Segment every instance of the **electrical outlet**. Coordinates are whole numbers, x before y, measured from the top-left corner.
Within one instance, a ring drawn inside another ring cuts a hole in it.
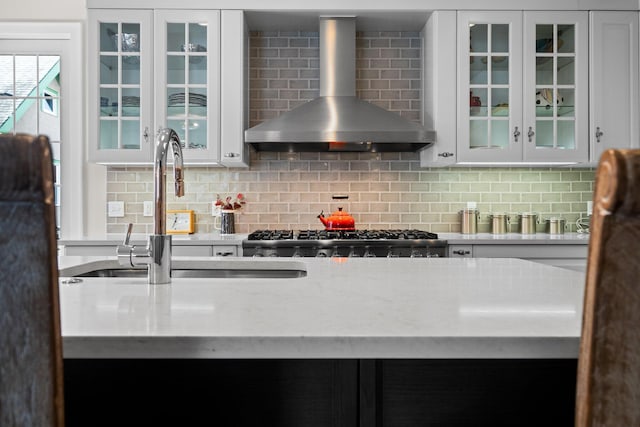
[[[153,216],[154,206],[153,201],[144,201],[143,204],[143,216],[148,217]]]
[[[108,217],[124,217],[125,215],[124,202],[122,201],[111,201],[109,202],[108,203]]]
[[[592,215],[593,206],[593,202],[591,201],[587,201],[587,214],[588,216]]]

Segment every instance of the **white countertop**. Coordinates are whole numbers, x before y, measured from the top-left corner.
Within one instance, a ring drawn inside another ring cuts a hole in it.
[[[147,285],[144,278],[83,278],[80,284],[60,284],[62,331],[65,358],[576,358],[578,353],[584,280],[583,273],[517,259],[400,258],[388,259],[320,259],[310,258],[258,260],[250,258],[201,258],[221,263],[280,263],[307,268],[307,277],[282,279],[174,279],[170,285]],[[93,259],[81,257],[60,257],[60,269],[76,266]]]

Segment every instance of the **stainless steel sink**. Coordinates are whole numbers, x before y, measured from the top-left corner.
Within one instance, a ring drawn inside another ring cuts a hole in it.
[[[171,274],[173,278],[214,278],[270,279],[301,278],[307,275],[306,266],[303,262],[287,260],[265,260],[241,259],[231,260],[173,260]],[[147,277],[147,269],[143,267],[122,267],[117,260],[96,260],[60,270],[60,277],[86,277],[121,278],[142,278]]]
[[[272,269],[234,269],[219,268],[215,269],[171,269],[171,278],[297,278],[306,276],[307,272],[305,270],[289,269],[274,270]],[[93,270],[73,276],[74,277],[108,277],[119,278],[123,277],[140,278],[148,276],[147,269],[131,268],[106,268]]]

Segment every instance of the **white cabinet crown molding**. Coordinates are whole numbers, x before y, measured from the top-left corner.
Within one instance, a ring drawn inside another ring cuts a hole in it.
[[[638,0],[539,0],[535,2],[528,0],[430,0],[427,4],[422,0],[400,0],[393,2],[386,0],[328,0],[323,2],[321,8],[314,2],[302,2],[295,0],[279,0],[268,2],[261,0],[217,0],[214,9],[244,10],[269,10],[274,11],[291,10],[323,12],[327,11],[358,12],[383,10],[388,11],[452,10],[602,10],[639,10]],[[87,0],[87,8],[146,9],[211,9],[213,3],[209,0],[190,0],[186,2],[177,2],[170,0]]]

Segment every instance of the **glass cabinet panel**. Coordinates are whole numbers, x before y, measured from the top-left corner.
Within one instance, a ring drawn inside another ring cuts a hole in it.
[[[166,102],[166,124],[177,131],[185,149],[206,149],[208,145],[207,136],[207,119],[208,115],[207,100],[208,72],[207,42],[208,38],[208,26],[203,22],[166,22],[166,86],[165,90]]]
[[[470,148],[474,149],[499,148],[509,146],[509,113],[510,87],[510,53],[509,24],[475,23],[469,22],[469,78],[468,82],[470,95],[469,106],[469,118]]]
[[[535,44],[535,61],[536,65],[535,76],[535,114],[536,118],[535,143],[536,148],[576,149],[575,132],[575,99],[576,79],[575,24],[564,25],[556,24],[537,24],[535,30],[536,37]]]
[[[140,59],[141,27],[139,23],[108,22],[100,22],[99,27],[99,101],[99,135],[98,150],[107,149],[111,150],[120,149],[140,149],[141,144],[140,91],[141,74],[140,67]]]

